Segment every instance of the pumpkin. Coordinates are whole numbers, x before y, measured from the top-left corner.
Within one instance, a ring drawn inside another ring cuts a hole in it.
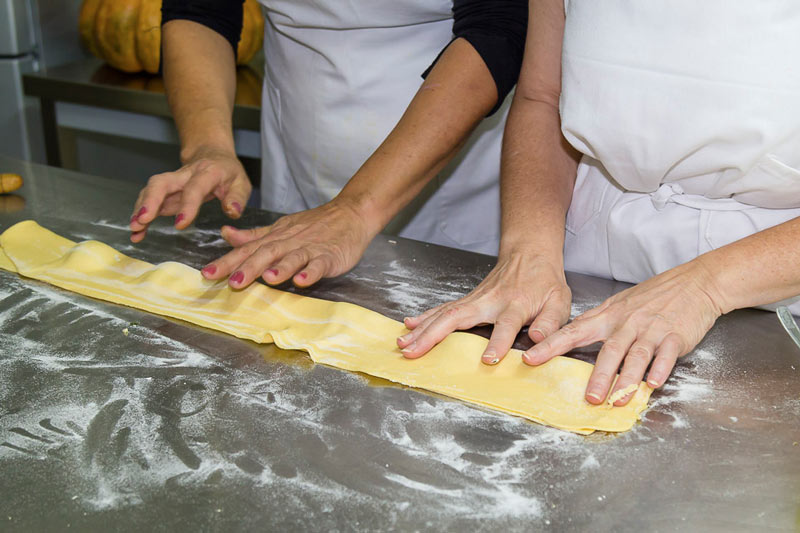
[[[87,50],[116,68],[128,72],[146,71],[150,73],[157,73],[160,60],[161,28],[161,0],[84,0],[79,17],[79,30],[81,41]],[[261,47],[263,39],[264,18],[257,0],[245,0],[243,8],[244,12],[243,27],[237,50],[237,64],[246,64]]]

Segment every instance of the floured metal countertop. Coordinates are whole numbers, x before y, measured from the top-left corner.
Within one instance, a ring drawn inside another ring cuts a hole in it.
[[[261,346],[190,325],[73,294],[0,270],[0,529],[7,531],[62,530],[98,531],[363,530],[515,530],[594,531],[715,529],[733,531],[800,529],[800,354],[772,313],[747,309],[722,318],[696,350],[681,360],[667,386],[654,394],[643,421],[626,434],[579,436],[372,378],[313,364],[306,354]],[[127,254],[151,262],[178,260],[199,268],[228,249],[217,231],[223,220],[216,205],[204,209],[197,225],[180,233],[161,221],[138,246],[128,242],[127,222],[137,190],[130,184],[0,158],[2,171],[23,174],[26,185],[11,202],[0,202],[0,230],[28,218],[71,239],[99,239]],[[354,271],[303,292],[317,297],[350,301],[399,319],[466,294],[491,269],[493,258],[381,235]],[[572,274],[573,315],[592,307],[627,285]],[[240,227],[268,224],[276,215],[249,210]],[[571,354],[591,362],[597,348]]]

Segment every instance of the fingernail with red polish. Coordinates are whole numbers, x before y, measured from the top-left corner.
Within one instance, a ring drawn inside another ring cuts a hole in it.
[[[181,222],[185,217],[186,216],[182,213],[181,213],[177,215],[175,219],[175,225],[177,225],[181,223]]]
[[[236,212],[241,214],[242,213],[242,209],[241,205],[237,202],[233,202],[231,205]]]
[[[207,275],[213,275],[215,274],[217,270],[216,266],[212,264],[213,265],[208,265],[202,269],[202,272]]]
[[[298,276],[302,279],[304,279],[305,280],[308,276],[306,272],[300,272]]]
[[[131,217],[130,221],[131,223],[136,220],[143,214],[146,212],[146,207],[142,206],[139,211]]]
[[[277,276],[278,274],[278,270],[274,269],[269,269],[266,271],[274,276]]]
[[[244,273],[241,271],[236,271],[235,273],[230,276],[230,281],[236,284],[240,284],[243,282],[244,278]]]

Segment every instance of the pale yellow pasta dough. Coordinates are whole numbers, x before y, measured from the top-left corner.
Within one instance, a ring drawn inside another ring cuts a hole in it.
[[[396,345],[396,337],[407,332],[403,324],[372,311],[347,303],[326,301],[281,291],[256,283],[243,290],[232,290],[225,281],[213,282],[205,280],[197,270],[174,261],[155,265],[128,257],[98,241],[86,241],[78,244],[57,235],[29,220],[15,225],[0,235],[0,267],[82,294],[186,321],[260,343],[273,342],[282,348],[307,351],[315,362],[353,371],[357,371],[428,390],[560,428],[583,434],[598,430],[618,432],[630,430],[646,407],[651,390],[642,382],[629,403],[624,407],[593,406],[584,400],[584,391],[593,366],[569,357],[558,357],[536,368],[521,363],[520,351],[514,350],[497,366],[482,365],[479,358],[488,341],[480,336],[460,332],[451,334],[425,357],[415,360],[404,359]]]

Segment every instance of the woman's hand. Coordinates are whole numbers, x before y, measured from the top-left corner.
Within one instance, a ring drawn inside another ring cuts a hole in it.
[[[224,212],[231,218],[239,218],[249,198],[252,188],[244,169],[235,154],[220,150],[207,149],[198,151],[195,156],[177,171],[155,175],[150,178],[146,187],[139,193],[130,222],[131,241],[139,242],[145,237],[148,226],[159,216],[175,215],[175,228],[183,229],[190,225],[195,218],[201,205],[215,197],[221,201]]]
[[[530,365],[538,365],[575,348],[602,341],[604,345],[600,351],[586,390],[586,400],[593,404],[599,404],[604,401],[621,364],[622,368],[612,393],[641,381],[648,366],[652,363],[647,379],[648,385],[654,389],[663,385],[679,357],[685,355],[697,345],[721,314],[720,297],[711,274],[698,259],[663,273],[613,296],[599,306],[584,313],[552,335],[523,354],[523,360]],[[625,405],[632,395],[616,400],[615,405]]]
[[[291,278],[296,285],[306,287],[325,277],[333,277],[347,272],[358,262],[367,246],[380,229],[374,224],[369,224],[355,207],[344,201],[335,199],[319,207],[282,217],[270,226],[244,230],[240,230],[227,226],[222,227],[222,235],[235,249],[202,269],[205,278],[215,280],[229,276],[229,284],[236,289],[245,287],[261,276],[268,284],[279,284]]]
[[[548,260],[542,256],[527,256],[520,254],[511,254],[506,258],[499,258],[498,263],[485,279],[469,294],[462,299],[433,308],[416,317],[405,319],[405,324],[412,332],[398,339],[398,345],[407,359],[421,357],[453,331],[468,329],[480,324],[494,324],[494,330],[481,360],[487,364],[497,364],[510,350],[517,335],[524,326],[530,324],[528,334],[534,342],[540,342],[566,322],[570,316],[571,292],[566,282],[564,273],[559,261]]]

